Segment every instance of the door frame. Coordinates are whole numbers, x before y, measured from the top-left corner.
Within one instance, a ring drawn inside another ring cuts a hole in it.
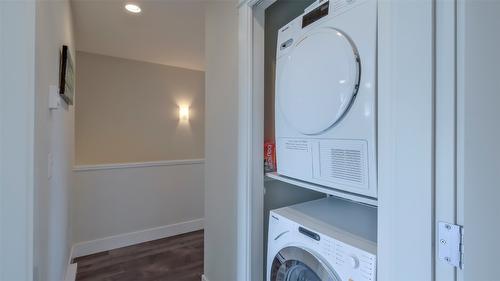
[[[238,90],[239,106],[238,163],[238,211],[237,280],[246,281],[260,280],[263,275],[263,263],[264,259],[263,246],[263,219],[264,197],[263,171],[262,167],[263,159],[262,148],[264,137],[264,34],[265,7],[269,6],[277,0],[241,0],[238,7],[239,13],[239,82]]]
[[[458,136],[458,117],[460,113],[458,109],[458,96],[459,86],[457,82],[459,58],[458,53],[460,48],[459,41],[459,11],[463,1],[453,0],[436,0],[436,26],[435,30],[436,46],[436,60],[435,64],[436,76],[435,86],[436,90],[435,121],[435,194],[435,229],[440,221],[455,224],[459,223],[457,200],[459,196],[458,171],[458,154],[460,138]],[[438,251],[435,251],[435,280],[450,281],[458,280],[462,271],[439,260]],[[434,241],[438,241],[438,233],[436,232]]]
[[[434,246],[435,224],[435,97],[435,34],[436,2],[445,0],[426,0],[422,1],[378,1],[378,8],[378,58],[379,95],[378,102],[378,158],[379,201],[378,242],[378,278],[385,281],[400,280],[405,276],[412,276],[419,280],[433,280],[435,276],[435,253]],[[263,260],[267,256],[262,252],[263,238],[263,174],[262,170],[263,115],[263,13],[264,9],[276,0],[239,0],[239,120],[238,161],[238,215],[237,280],[250,281],[261,280]]]

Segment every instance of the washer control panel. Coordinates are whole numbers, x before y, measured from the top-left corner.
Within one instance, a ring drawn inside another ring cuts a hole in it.
[[[321,246],[323,253],[335,271],[340,275],[349,278],[345,280],[366,281],[376,281],[376,256],[374,255],[334,239],[327,237],[324,240]]]

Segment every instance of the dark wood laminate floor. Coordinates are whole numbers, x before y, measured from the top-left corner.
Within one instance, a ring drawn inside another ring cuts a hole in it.
[[[203,270],[203,230],[185,234],[126,247],[82,257],[77,258],[73,261],[78,263],[77,281],[200,281]]]

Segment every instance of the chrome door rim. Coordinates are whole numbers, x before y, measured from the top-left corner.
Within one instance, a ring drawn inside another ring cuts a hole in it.
[[[328,266],[317,257],[305,249],[294,246],[282,248],[275,257],[271,266],[271,281],[286,281],[288,275],[281,272],[281,271],[285,270],[285,272],[297,265],[301,263],[318,276],[321,281],[341,281],[337,274],[328,268]]]

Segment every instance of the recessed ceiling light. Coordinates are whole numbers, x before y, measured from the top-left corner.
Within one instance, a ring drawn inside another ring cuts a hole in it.
[[[132,13],[140,13],[141,11],[141,9],[138,5],[134,4],[130,4],[130,3],[125,5],[126,10]]]

